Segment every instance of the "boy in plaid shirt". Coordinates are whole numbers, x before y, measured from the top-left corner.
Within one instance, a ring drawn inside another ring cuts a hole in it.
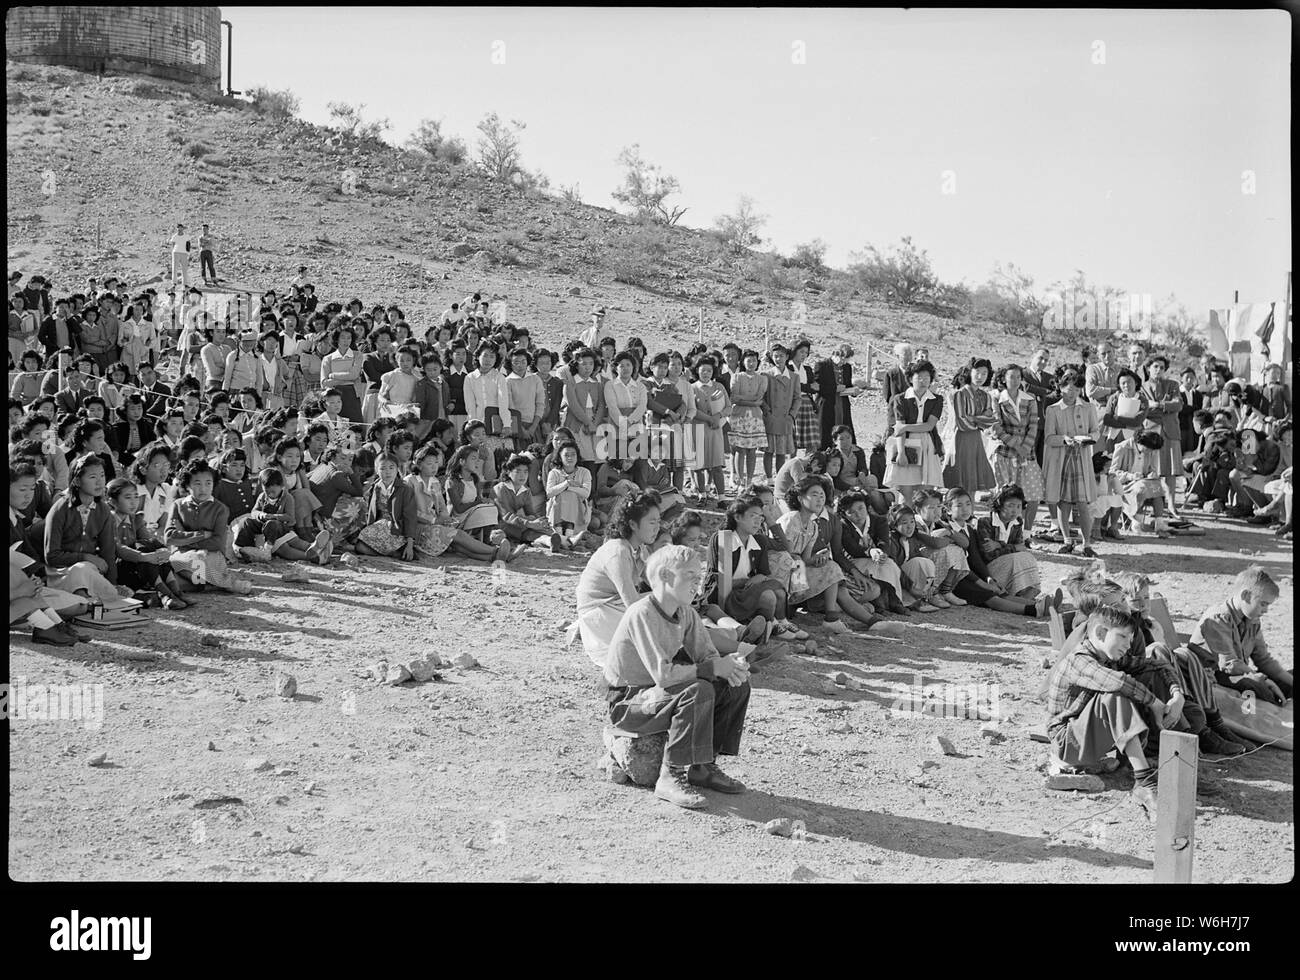
[[[1172,696],[1168,705],[1132,673],[1143,665],[1144,659],[1131,656],[1138,627],[1137,615],[1126,609],[1093,601],[1090,596],[1078,610],[1087,615],[1086,639],[1059,660],[1048,677],[1048,734],[1057,760],[1069,767],[1112,768],[1108,756],[1117,749],[1131,764],[1135,782],[1133,794],[1139,804],[1152,811],[1156,805],[1157,776],[1145,752],[1148,731],[1158,731],[1165,723],[1175,723],[1181,711],[1180,699]]]

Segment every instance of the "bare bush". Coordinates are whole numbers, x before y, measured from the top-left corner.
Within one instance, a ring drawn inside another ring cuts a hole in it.
[[[326,105],[330,115],[336,127],[349,136],[359,139],[380,140],[385,132],[392,128],[391,123],[387,117],[368,122],[364,121],[362,110],[366,107],[363,102],[354,106],[343,102],[331,102]]]
[[[676,225],[684,215],[687,208],[667,205],[666,199],[680,191],[680,184],[676,178],[663,172],[657,165],[650,164],[642,158],[638,143],[620,151],[616,162],[625,169],[623,184],[610,193],[614,200],[630,208],[634,216],[659,222],[672,226]]]
[[[753,199],[745,195],[740,195],[735,212],[717,217],[714,224],[714,234],[731,253],[739,255],[762,244],[763,238],[759,233],[767,220],[767,216],[758,213],[755,209]]]

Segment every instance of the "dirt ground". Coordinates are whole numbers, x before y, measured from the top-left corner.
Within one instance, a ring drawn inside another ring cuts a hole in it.
[[[690,813],[656,800],[648,790],[611,784],[597,768],[603,707],[594,690],[597,672],[578,647],[562,647],[583,558],[536,553],[499,572],[461,559],[410,567],[375,558],[364,571],[312,568],[306,586],[281,583],[284,561],[257,568],[249,597],[209,594],[184,614],[161,613],[138,632],[101,634],[76,648],[38,647],[11,633],[10,677],[32,684],[103,684],[104,722],[95,730],[78,721],[14,721],[10,727],[10,875],[17,880],[176,880],[1150,882],[1154,832],[1117,778],[1103,794],[1075,795],[1042,790],[1046,748],[1027,734],[1043,717],[1038,695],[1048,643],[1047,623],[968,607],[914,618],[904,640],[830,639],[810,620],[803,620],[822,646],[816,656],[791,656],[756,673],[742,754],[725,767],[751,790],[733,798],[712,793],[708,810]],[[1280,882],[1294,875],[1293,754],[1267,747],[1247,758],[1200,764],[1194,877],[1198,882]],[[1109,568],[1153,571],[1180,630],[1187,631],[1240,567],[1258,561],[1284,579],[1282,597],[1266,616],[1265,634],[1284,663],[1293,664],[1292,548],[1258,527],[1207,518],[1204,538],[1131,539],[1104,549]],[[1004,742],[985,741],[978,720],[903,714],[891,707],[917,684],[988,685],[1003,714]],[[481,667],[445,669],[439,681],[386,687],[360,676],[375,660],[403,661],[432,649],[447,658],[470,651]],[[762,824],[779,816],[802,822],[806,833],[789,838],[768,835]],[[1077,559],[1041,554],[1045,582],[1056,580]],[[275,672],[293,673],[299,693],[290,701],[274,694]],[[958,756],[937,756],[931,742],[940,733],[955,742]],[[106,766],[87,765],[98,752],[109,753]]]

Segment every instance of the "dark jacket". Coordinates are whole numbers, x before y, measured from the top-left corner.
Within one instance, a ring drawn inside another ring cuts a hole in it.
[[[414,539],[419,536],[419,520],[418,505],[412,490],[405,482],[400,479],[394,484],[394,490],[389,500],[389,529],[393,534]],[[366,490],[365,498],[367,526],[381,519],[377,497],[377,490],[380,485],[378,480]]]
[[[720,582],[720,563],[719,532],[715,532],[710,538],[708,544],[707,577],[703,593],[707,602],[719,604],[718,590]],[[761,545],[760,550],[752,552],[750,561],[751,577],[767,577],[771,575],[768,552],[781,549],[771,538],[757,533],[753,538]],[[740,557],[740,548],[731,553],[731,570],[733,575],[738,565]]]
[[[108,569],[106,576],[110,582],[116,583],[116,550],[114,532],[114,519],[107,504],[101,498],[91,507],[89,520],[83,523],[80,513],[67,492],[59,494],[47,516],[44,537],[45,560],[47,567],[64,568],[85,560],[85,554],[96,554],[107,563]]]
[[[1023,525],[1019,523],[1012,527],[1008,535],[1008,541],[1004,542],[1000,540],[991,517],[985,516],[977,521],[975,527],[975,542],[979,548],[972,548],[971,552],[978,550],[986,562],[990,562],[1004,555],[1013,553],[1015,547],[1023,543]]]

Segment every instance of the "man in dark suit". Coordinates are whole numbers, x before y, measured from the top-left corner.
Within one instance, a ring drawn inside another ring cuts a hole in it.
[[[87,398],[95,393],[93,377],[88,373],[94,360],[85,355],[74,360],[64,377],[64,387],[55,393],[56,410],[60,414],[77,414]]]
[[[913,349],[910,343],[902,342],[895,345],[894,354],[900,363],[887,371],[884,380],[884,396],[886,408],[886,428],[884,436],[887,440],[892,433],[895,422],[891,401],[894,397],[903,393],[911,386],[906,373],[913,360]]]
[[[138,373],[138,382],[144,400],[145,414],[150,420],[155,420],[163,415],[169,404],[168,398],[172,393],[171,388],[159,379],[155,367],[146,362],[141,364]]]
[[[47,358],[62,348],[79,349],[80,327],[80,319],[71,313],[71,304],[68,298],[60,298],[55,304],[55,310],[53,314],[44,317],[39,328],[37,338],[44,349]]]

